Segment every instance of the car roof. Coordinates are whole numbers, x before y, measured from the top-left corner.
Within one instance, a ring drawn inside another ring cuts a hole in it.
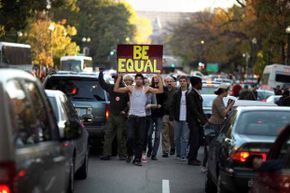
[[[276,104],[272,103],[268,103],[259,101],[247,100],[236,100],[234,106],[242,107],[243,106],[256,106],[254,107],[263,106],[277,106]]]
[[[49,77],[76,77],[91,78],[98,78],[99,74],[99,72],[80,72],[64,71],[59,71],[55,73],[49,75]]]
[[[48,97],[62,97],[66,95],[61,91],[57,90],[52,90],[46,89],[45,92]]]
[[[17,78],[23,78],[28,79],[32,81],[36,81],[37,80],[36,78],[32,76],[33,75],[23,70],[17,69],[5,68],[1,68],[0,71],[0,82],[5,82],[10,79]]]
[[[289,107],[273,106],[240,106],[236,108],[238,109],[237,110],[241,112],[252,111],[276,111],[274,112],[281,111],[289,111],[290,113],[290,109]]]

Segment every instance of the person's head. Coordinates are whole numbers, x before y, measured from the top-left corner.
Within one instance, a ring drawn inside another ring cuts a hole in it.
[[[150,84],[150,80],[146,77],[144,77],[144,84],[145,86],[149,86]]]
[[[289,90],[287,89],[286,88],[283,92],[282,96],[285,97],[289,97]]]
[[[198,90],[201,90],[202,88],[202,79],[198,77],[192,76],[190,79],[190,80],[192,87]]]
[[[255,85],[252,85],[252,90],[255,91],[257,90],[257,85],[253,84]]]
[[[187,76],[183,76],[183,75],[179,77],[179,80],[181,89],[183,89],[183,90],[188,88],[188,81]]]
[[[129,75],[127,75],[123,77],[124,83],[125,81],[126,86],[131,86],[133,83],[133,78]]]
[[[248,90],[249,88],[248,84],[247,86],[246,84],[244,87],[245,90]]]
[[[137,73],[135,76],[135,83],[137,87],[140,87],[144,85],[144,77],[141,73]]]
[[[174,80],[171,76],[169,76],[165,78],[165,85],[170,89],[172,89],[174,86],[175,81]]]
[[[216,90],[214,93],[219,96],[224,97],[228,96],[229,86],[225,84],[221,84]]]
[[[152,78],[151,82],[151,86],[154,87],[158,87],[159,81],[159,79],[157,75],[154,75]]]

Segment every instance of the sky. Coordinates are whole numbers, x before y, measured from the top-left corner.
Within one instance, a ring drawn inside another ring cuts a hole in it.
[[[138,11],[159,11],[180,12],[192,12],[201,11],[205,9],[210,7],[211,8],[218,7],[227,8],[232,6],[235,2],[235,0],[125,0],[128,2]]]

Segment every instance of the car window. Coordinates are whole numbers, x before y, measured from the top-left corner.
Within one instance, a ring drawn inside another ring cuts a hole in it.
[[[235,123],[237,114],[236,111],[233,111],[226,120],[223,128],[221,132],[227,136],[225,137],[231,137],[233,127]]]
[[[29,145],[35,144],[39,142],[39,138],[36,125],[37,125],[37,120],[35,116],[33,107],[24,89],[19,81],[15,80],[9,80],[6,85],[6,89],[9,99],[9,109],[11,117],[11,122],[13,131],[14,141],[17,147],[23,147]]]
[[[61,120],[60,119],[59,115],[58,110],[57,102],[55,97],[48,97],[51,105],[52,105],[52,107],[54,114],[56,117],[57,121]]]
[[[80,100],[101,101],[105,101],[105,93],[103,89],[100,86],[97,80],[98,79],[88,78],[83,78],[73,77],[67,78],[55,77],[51,77],[51,78],[47,80],[45,87],[46,89],[59,90],[65,93],[66,95],[74,100]]]
[[[283,168],[286,169],[290,169],[290,135],[287,140],[284,141],[286,142],[284,142],[280,151],[278,159],[282,161],[283,165]]]
[[[36,126],[35,124],[39,137],[39,141],[48,141],[52,139],[51,135],[51,127],[49,117],[47,113],[47,107],[44,102],[40,92],[38,88],[34,82],[29,81],[25,81],[24,85],[31,100],[32,101],[34,113],[38,121],[37,120]]]
[[[285,127],[286,125],[290,123],[290,112],[288,111],[278,111],[275,110],[271,111],[259,111],[243,112],[241,115],[237,125],[237,131],[239,134],[250,135],[273,136],[277,136],[280,133],[281,129]]]

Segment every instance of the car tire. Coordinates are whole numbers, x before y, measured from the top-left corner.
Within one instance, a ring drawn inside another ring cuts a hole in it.
[[[217,191],[215,192],[220,193],[229,193],[229,191],[225,189],[225,188],[222,183],[221,175],[219,175],[217,181]]]
[[[67,189],[67,191],[65,192],[69,193],[73,193],[74,191],[74,173],[75,167],[74,160],[72,160],[70,164],[69,179]]]
[[[76,178],[82,180],[86,179],[87,178],[88,170],[88,164],[89,150],[87,149],[85,157],[82,165],[78,170],[76,173]]]
[[[212,180],[211,176],[208,171],[207,173],[205,185],[205,192],[208,193],[216,193],[217,191],[217,190],[216,186]]]

